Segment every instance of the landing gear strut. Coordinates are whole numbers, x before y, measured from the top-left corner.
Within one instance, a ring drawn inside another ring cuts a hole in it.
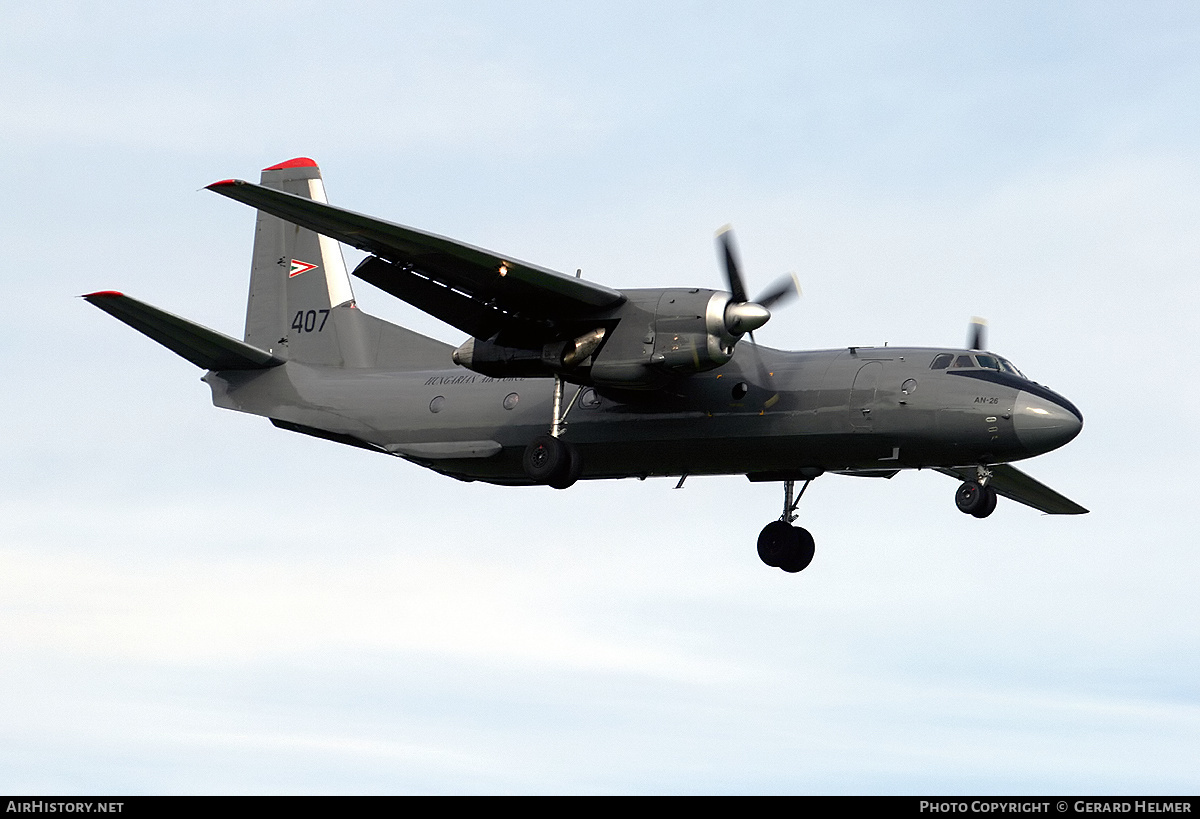
[[[561,377],[555,375],[553,415],[550,434],[537,436],[526,448],[522,458],[525,474],[536,483],[548,485],[557,489],[566,489],[578,480],[582,471],[582,459],[576,448],[571,443],[560,438],[566,426],[565,418],[581,392],[579,389],[564,410],[562,404],[564,386]]]
[[[995,510],[997,503],[997,496],[995,490],[988,484],[991,477],[991,471],[985,467],[978,467],[979,476],[977,481],[965,481],[956,491],[955,502],[958,509],[977,518],[986,518]]]
[[[766,565],[779,568],[786,572],[793,573],[801,571],[811,563],[815,550],[815,541],[806,529],[791,524],[797,518],[796,511],[800,498],[810,483],[809,478],[793,500],[794,480],[784,481],[785,500],[783,513],[779,519],[768,524],[759,535],[757,545],[759,557]]]

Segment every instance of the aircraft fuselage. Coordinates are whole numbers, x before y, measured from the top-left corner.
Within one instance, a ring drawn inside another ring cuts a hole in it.
[[[930,369],[937,355],[968,356],[972,351],[935,348],[863,347],[796,352],[740,346],[728,365],[679,379],[665,389],[642,393],[566,386],[565,399],[571,403],[563,436],[582,454],[584,478],[743,474],[759,480],[795,480],[830,470],[885,475],[898,469],[1004,463],[1038,455],[1067,443],[1081,430],[1082,414],[1064,397],[1012,373],[977,367]],[[209,373],[216,405],[267,416],[298,431],[320,431],[385,451],[458,478],[513,485],[531,483],[522,468],[522,454],[530,439],[550,429],[553,380],[542,378],[493,378],[452,366],[442,370],[397,371],[324,367],[291,362],[265,371]]]

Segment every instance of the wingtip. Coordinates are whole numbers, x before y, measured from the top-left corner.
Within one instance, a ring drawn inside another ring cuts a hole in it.
[[[230,178],[218,181],[207,185],[206,188],[211,190],[220,187],[244,184],[242,180]]]
[[[317,163],[312,159],[308,157],[297,157],[280,163],[263,169],[264,171],[279,170],[300,167],[318,167]]]
[[[88,300],[103,298],[107,298],[124,297],[124,293],[114,290],[105,290],[82,295],[79,297]]]

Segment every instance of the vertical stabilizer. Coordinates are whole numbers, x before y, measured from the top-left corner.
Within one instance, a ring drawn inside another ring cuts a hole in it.
[[[352,367],[371,366],[373,357],[368,350],[368,329],[355,305],[350,280],[338,242],[259,210],[257,219],[245,333],[246,342],[281,358],[308,363]],[[311,158],[296,158],[262,170],[262,186],[327,203],[319,167]]]

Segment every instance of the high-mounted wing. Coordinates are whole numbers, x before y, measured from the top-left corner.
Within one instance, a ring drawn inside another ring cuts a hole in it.
[[[354,271],[355,275],[480,339],[501,335],[544,342],[571,335],[589,317],[625,302],[625,296],[616,290],[443,237],[240,180],[231,179],[208,185],[208,189],[373,254]]]
[[[1001,464],[990,467],[992,474],[989,484],[997,494],[1028,506],[1048,514],[1086,514],[1089,510],[1072,501],[1009,464]],[[959,467],[957,468],[937,468],[938,472],[966,481],[977,481],[977,470],[973,467]]]

